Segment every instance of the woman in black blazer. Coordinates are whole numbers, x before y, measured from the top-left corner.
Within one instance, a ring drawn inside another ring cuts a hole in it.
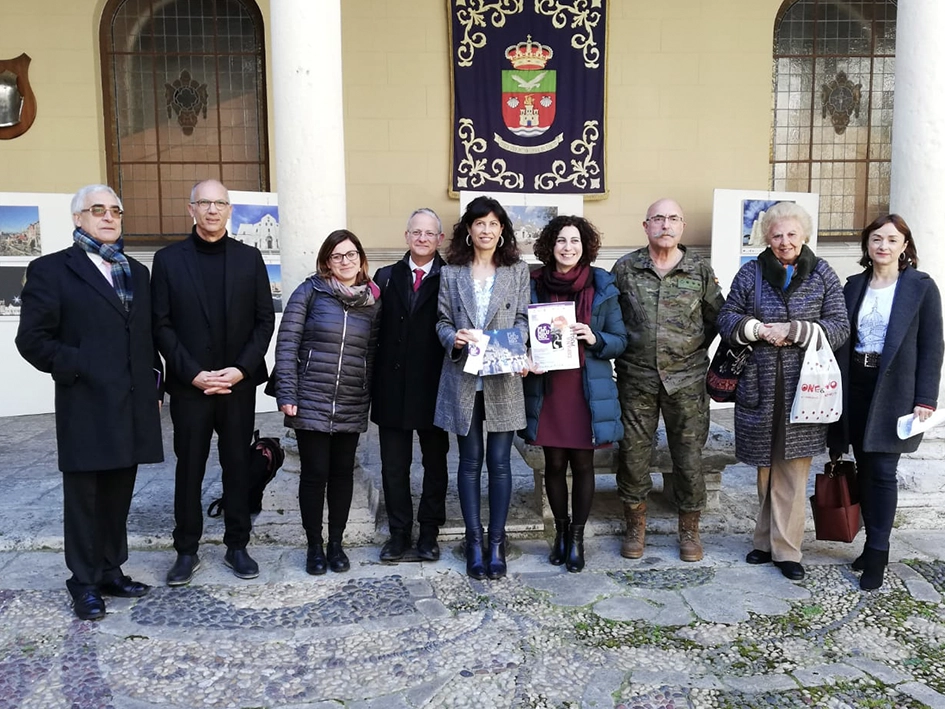
[[[856,460],[866,538],[863,552],[853,563],[854,570],[863,570],[859,586],[864,590],[875,590],[883,584],[885,568],[888,562],[889,540],[897,505],[897,466],[901,454],[916,451],[921,440],[921,434],[901,441],[896,434],[897,418],[910,413],[918,420],[926,420],[936,409],[943,355],[943,329],[940,294],[930,275],[917,270],[918,258],[911,230],[900,216],[893,214],[878,218],[862,231],[861,243],[863,272],[849,278],[843,291],[851,323],[851,338],[836,354],[843,375],[844,415],[829,429],[828,442],[832,459],[836,459],[851,446]]]

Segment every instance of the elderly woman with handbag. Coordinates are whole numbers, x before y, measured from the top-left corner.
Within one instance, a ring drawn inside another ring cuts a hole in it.
[[[836,353],[843,376],[844,412],[840,420],[829,428],[828,441],[832,459],[836,459],[852,445],[857,468],[861,510],[867,535],[862,553],[853,563],[853,569],[863,571],[859,585],[864,591],[882,587],[889,551],[889,540],[897,505],[897,467],[901,453],[915,452],[922,438],[921,434],[901,440],[896,434],[897,418],[911,413],[916,420],[925,421],[936,409],[943,358],[943,324],[940,293],[931,276],[918,270],[918,256],[912,232],[900,216],[893,214],[878,218],[861,232],[862,272],[847,279],[844,294],[852,334],[848,343]]]
[[[795,203],[780,202],[769,209],[761,220],[761,229],[768,247],[756,259],[762,275],[759,309],[755,312],[755,263],[745,263],[735,277],[728,297],[718,317],[718,327],[723,340],[733,345],[752,344],[753,349],[739,381],[735,398],[736,458],[758,468],[757,483],[760,506],[754,534],[753,550],[745,558],[750,565],[772,562],[791,580],[803,580],[805,573],[800,562],[806,512],[806,488],[812,457],[825,449],[827,425],[820,423],[790,423],[790,415],[806,348],[819,325],[834,350],[850,335],[840,282],[832,268],[806,245],[812,230],[810,215]]]

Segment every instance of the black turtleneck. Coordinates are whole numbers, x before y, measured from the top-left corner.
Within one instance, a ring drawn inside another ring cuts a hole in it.
[[[221,369],[232,364],[225,361],[226,327],[225,285],[225,251],[229,239],[228,235],[214,242],[205,241],[197,234],[195,226],[191,236],[196,247],[198,271],[204,286],[209,316],[212,350],[210,367],[214,370]]]

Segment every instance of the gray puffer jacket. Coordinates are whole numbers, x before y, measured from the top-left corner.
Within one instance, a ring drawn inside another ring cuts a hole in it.
[[[285,425],[290,428],[331,433],[350,433],[367,431],[371,377],[379,325],[380,303],[359,307],[347,306],[336,297],[328,284],[318,276],[310,276],[293,293],[285,307],[277,338],[274,373],[275,383],[274,388],[278,406],[293,404],[298,407],[297,416],[285,418]]]

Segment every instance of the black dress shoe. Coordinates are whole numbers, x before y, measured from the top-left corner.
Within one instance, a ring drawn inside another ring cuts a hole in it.
[[[311,575],[322,575],[326,573],[328,567],[323,545],[319,542],[318,544],[309,545],[306,560],[306,572]]]
[[[350,563],[348,558],[342,548],[341,542],[334,541],[329,541],[326,550],[328,564],[330,569],[334,572],[338,573],[347,572],[350,568]]]
[[[380,554],[380,560],[384,562],[392,562],[401,560],[410,545],[410,537],[402,532],[392,532],[390,539],[383,545]]]
[[[200,567],[200,562],[199,557],[195,554],[178,554],[177,558],[174,564],[167,574],[166,581],[167,585],[172,587],[185,585],[190,582],[194,574]]]
[[[225,565],[233,570],[234,575],[242,579],[252,579],[258,577],[259,573],[259,568],[257,563],[253,560],[245,549],[228,549],[225,555],[224,560]]]
[[[440,557],[440,549],[438,545],[436,535],[421,532],[417,542],[417,553],[420,558],[426,561],[437,561]]]
[[[746,555],[746,562],[753,565],[764,564],[771,562],[772,558],[771,552],[755,549],[754,549]]]
[[[73,597],[73,609],[77,617],[82,620],[98,620],[102,618],[106,615],[106,610],[104,600],[98,591],[92,590],[86,590]]]
[[[802,580],[805,576],[805,572],[803,567],[799,562],[789,561],[775,561],[774,565],[780,569],[783,576],[793,581],[797,581]]]
[[[150,586],[141,582],[134,581],[129,576],[123,575],[113,579],[102,582],[99,586],[100,593],[111,596],[128,598],[141,597],[147,595],[150,590]]]

